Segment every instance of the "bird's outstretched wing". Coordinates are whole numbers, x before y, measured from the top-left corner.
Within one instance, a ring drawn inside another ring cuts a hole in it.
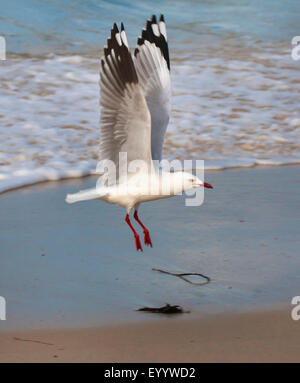
[[[161,160],[163,143],[165,134],[169,120],[170,114],[171,104],[170,100],[171,96],[170,67],[166,28],[163,15],[160,16],[159,23],[153,14],[151,21],[147,20],[146,29],[143,29],[141,37],[138,38],[138,46],[135,50],[135,66],[141,86],[142,86],[151,116],[151,148],[153,160]]]
[[[107,42],[107,47],[104,48],[104,57],[101,61],[100,82],[101,126],[100,149],[100,160],[110,160],[114,161],[118,173],[119,165],[119,152],[126,152],[128,162],[139,159],[151,164],[151,119],[143,91],[139,83],[139,81],[129,49],[123,23],[120,31],[115,23],[111,31],[111,36]]]

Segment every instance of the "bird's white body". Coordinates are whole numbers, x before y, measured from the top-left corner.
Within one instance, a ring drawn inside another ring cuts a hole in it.
[[[78,193],[67,195],[66,202],[71,203],[93,199],[98,199],[108,203],[117,205],[125,208],[128,214],[133,208],[137,209],[140,203],[171,197],[180,194],[185,191],[204,185],[200,179],[189,173],[185,172],[177,172],[171,173],[163,172],[159,173],[154,171],[151,175],[144,173],[129,177],[127,182],[113,185],[111,186],[104,186],[82,191]]]

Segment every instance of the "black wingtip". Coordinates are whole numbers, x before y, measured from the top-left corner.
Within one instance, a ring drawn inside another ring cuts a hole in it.
[[[146,23],[146,28],[142,30],[141,36],[139,37],[137,42],[138,46],[142,46],[145,42],[146,41],[153,43],[160,49],[163,56],[166,61],[168,69],[170,70],[169,52],[168,47],[166,36],[161,33],[157,35],[155,34],[155,30],[153,26],[155,24],[157,24],[157,20],[158,18],[154,15],[152,15],[151,19],[148,19]],[[165,22],[164,16],[162,13],[159,18],[159,22]],[[160,32],[160,28],[158,24],[158,26]]]
[[[142,44],[145,42],[143,41],[147,39],[147,32],[144,28],[142,31],[142,34],[140,39],[139,37],[139,41],[141,38],[141,42],[142,40],[141,44]]]
[[[146,27],[147,30],[151,28],[152,22],[152,20],[147,20]]]
[[[125,31],[125,30],[123,22],[121,22],[121,31]]]
[[[114,23],[113,27],[112,32],[117,33],[119,32],[119,30],[116,23]]]
[[[139,54],[139,49],[137,48],[135,48],[134,52],[134,56],[137,56],[138,52]]]

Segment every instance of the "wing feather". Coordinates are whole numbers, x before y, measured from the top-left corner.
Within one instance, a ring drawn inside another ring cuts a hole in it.
[[[151,150],[153,160],[161,160],[163,143],[170,116],[171,104],[171,92],[170,69],[169,53],[167,39],[166,29],[163,15],[161,15],[159,23],[157,23],[156,16],[153,15],[151,20],[147,21],[146,29],[142,30],[142,35],[138,39],[138,46],[135,51],[135,65],[138,77],[144,93],[151,116]]]
[[[151,164],[151,118],[142,88],[140,84],[128,46],[127,37],[122,23],[120,33],[115,23],[111,31],[111,36],[107,42],[107,46],[104,50],[104,57],[101,61],[100,78],[101,131],[100,144],[100,160],[113,160],[118,170],[119,166],[119,152],[127,152],[128,163],[133,160],[141,159]]]

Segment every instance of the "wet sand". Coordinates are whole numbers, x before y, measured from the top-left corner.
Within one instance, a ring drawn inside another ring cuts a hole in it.
[[[290,308],[286,307],[272,311],[235,314],[212,315],[204,319],[184,319],[164,318],[156,322],[149,322],[101,327],[77,330],[53,331],[36,331],[20,333],[16,332],[0,334],[0,362],[7,362],[300,362],[300,334],[299,329],[300,323],[292,320],[290,314]]]

